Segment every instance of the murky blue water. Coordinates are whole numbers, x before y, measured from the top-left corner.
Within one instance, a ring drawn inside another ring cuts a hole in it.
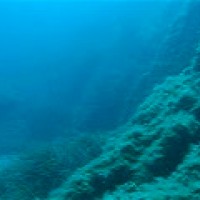
[[[12,161],[18,160],[18,154],[26,152],[30,153],[47,146],[51,147],[54,143],[85,135],[92,138],[92,142],[97,134],[105,135],[108,131],[112,131],[126,123],[134,113],[137,106],[136,102],[140,92],[134,92],[144,76],[150,72],[153,66],[160,47],[164,40],[163,36],[175,19],[180,2],[172,4],[170,0],[141,0],[116,1],[96,0],[61,0],[57,1],[51,0],[0,0],[0,155],[2,155],[2,167],[12,165]],[[76,159],[80,162],[80,153]],[[77,167],[72,162],[71,167]]]
[[[160,17],[166,20],[166,8],[167,2],[151,1],[67,1],[16,1],[0,1],[0,18],[1,22],[0,33],[0,41],[1,45],[0,52],[0,129],[3,143],[0,149],[5,152],[10,149],[17,148],[31,140],[49,140],[68,132],[109,130],[124,122],[130,114],[123,111],[127,100],[131,94],[132,89],[140,78],[142,74],[148,72],[159,41],[154,35],[164,31],[166,27]]]

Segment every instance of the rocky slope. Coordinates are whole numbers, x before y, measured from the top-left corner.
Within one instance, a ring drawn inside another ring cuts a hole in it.
[[[199,1],[193,0],[188,0],[182,12],[172,26],[171,31],[163,44],[156,64],[154,70],[144,77],[134,94],[139,94],[132,102],[136,107],[148,93],[149,95],[139,107],[131,121],[127,124],[126,131],[118,131],[117,136],[110,139],[102,155],[84,167],[75,172],[66,182],[50,194],[48,200],[124,200],[128,199],[141,200],[166,200],[170,199],[181,200],[196,200],[200,199],[200,137],[200,45],[199,41],[200,35],[199,27],[200,19],[199,11],[200,5]],[[168,77],[163,83],[161,82]],[[155,86],[156,83],[161,85]]]
[[[199,95],[200,89],[200,73],[191,68],[188,68],[176,77],[170,77],[161,85],[155,87],[152,93],[139,108],[135,116],[130,124],[126,132],[121,133],[121,136],[110,140],[103,154],[98,158],[89,164],[79,170],[72,176],[59,188],[50,195],[49,200],[69,200],[119,199],[200,199],[199,175],[200,171],[200,161],[199,157],[200,153],[199,149],[200,145],[200,99]]]

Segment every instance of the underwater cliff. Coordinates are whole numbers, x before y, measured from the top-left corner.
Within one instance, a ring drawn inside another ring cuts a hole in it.
[[[48,78],[47,85],[51,83],[54,87],[53,93],[44,93],[42,105],[38,102],[31,107],[25,105],[23,112],[17,108],[20,114],[20,123],[26,120],[27,126],[31,132],[25,141],[30,144],[30,148],[22,145],[17,153],[8,153],[0,157],[0,200],[7,200],[200,200],[200,194],[200,11],[200,2],[196,0],[187,0],[180,2],[169,1],[165,6],[165,14],[161,16],[163,20],[172,17],[166,21],[156,21],[155,25],[166,23],[159,29],[151,30],[148,37],[143,38],[142,34],[145,28],[150,29],[147,22],[146,27],[140,27],[140,35],[135,33],[132,45],[139,39],[144,40],[133,48],[127,44],[130,36],[139,26],[131,30],[128,23],[116,30],[124,36],[118,37],[113,33],[102,40],[107,46],[102,47],[104,54],[90,49],[83,55],[78,47],[77,51],[81,54],[76,57],[71,69],[79,62],[89,66],[85,72],[83,67],[76,75],[77,69],[68,75],[72,77],[77,75],[74,80],[70,79],[72,87],[67,88],[69,94],[59,86],[68,83],[65,79],[64,67],[60,69],[61,76],[56,73],[52,83]],[[8,118],[3,117],[2,128],[8,121],[13,131],[13,124],[8,120],[15,107],[17,102],[2,100],[2,112],[8,113]],[[137,23],[137,18],[123,17],[119,13],[121,25],[128,21]],[[29,97],[30,103],[35,102],[31,98],[38,95],[36,91]],[[9,147],[3,148],[6,143],[2,140],[2,149],[9,152]],[[84,59],[87,53],[92,54],[91,58]],[[61,82],[55,80],[57,76],[63,78]],[[124,30],[127,25],[129,30],[127,35]],[[15,120],[19,113],[11,115]],[[85,47],[85,45],[75,44],[79,47]],[[114,36],[111,44],[107,43]],[[95,39],[86,41],[93,43]],[[76,53],[76,47],[71,54]],[[66,102],[66,107],[61,106]],[[24,148],[26,152],[20,152]],[[20,126],[20,131],[24,133]],[[100,42],[94,45],[98,46]]]

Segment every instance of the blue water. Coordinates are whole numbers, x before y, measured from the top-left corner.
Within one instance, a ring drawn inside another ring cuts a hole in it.
[[[43,0],[0,0],[0,199],[5,200],[30,200],[47,197],[49,192],[57,187],[76,169],[86,164],[91,160],[99,156],[106,138],[114,130],[123,127],[132,117],[145,92],[136,90],[144,78],[153,68],[160,48],[165,40],[169,28],[176,18],[177,10],[181,3],[180,1],[166,0]]]
[[[95,132],[113,129],[127,120],[129,114],[124,109],[132,90],[142,75],[150,70],[152,58],[159,43],[159,38],[155,38],[155,34],[160,35],[166,28],[162,20],[171,20],[166,11],[167,1],[99,1],[95,0],[81,1],[61,1],[27,0],[20,1],[0,1],[0,19],[1,23],[0,32],[0,124],[1,139],[0,153],[11,152],[25,147],[28,141],[34,141],[39,142],[53,140],[58,137],[68,134],[72,135],[81,132]]]

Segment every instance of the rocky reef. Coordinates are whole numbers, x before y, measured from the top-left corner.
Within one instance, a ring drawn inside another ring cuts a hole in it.
[[[132,120],[127,126],[127,131],[120,133],[118,137],[110,139],[102,155],[98,158],[76,172],[59,188],[51,193],[48,200],[76,200],[113,199],[113,200],[122,199],[200,199],[200,191],[199,183],[200,162],[199,158],[200,152],[200,100],[199,96],[200,88],[200,73],[190,68],[186,68],[180,75],[167,78],[164,83],[155,87],[151,95],[141,104]]]
[[[68,137],[66,141],[62,139],[50,147],[37,148],[37,151],[22,157],[17,157],[13,166],[5,159],[0,162],[12,167],[0,170],[0,200],[113,200],[200,200],[200,194],[200,70],[200,4],[198,0],[184,0],[176,19],[169,28],[161,45],[152,70],[143,76],[138,84],[133,88],[129,87],[129,83],[122,87],[110,100],[110,106],[117,102],[113,110],[120,106],[126,118],[122,116],[124,124],[111,132],[105,132],[94,135],[87,135],[76,139]],[[109,112],[108,108],[101,116],[106,123],[110,124],[105,115]],[[118,99],[119,95],[123,96],[123,102]],[[108,100],[106,95],[105,102]]]
[[[199,1],[193,0],[185,1],[181,11],[172,25],[170,30],[159,51],[153,70],[144,76],[137,88],[133,93],[139,95],[132,99],[131,103],[136,111],[134,115],[126,125],[124,129],[117,130],[113,137],[109,138],[101,155],[90,163],[79,169],[60,186],[49,194],[48,200],[124,200],[128,199],[141,200],[167,200],[171,199],[176,200],[196,200],[200,199],[200,106],[200,58],[199,37],[200,39],[199,22],[200,18],[199,11],[200,5]]]

